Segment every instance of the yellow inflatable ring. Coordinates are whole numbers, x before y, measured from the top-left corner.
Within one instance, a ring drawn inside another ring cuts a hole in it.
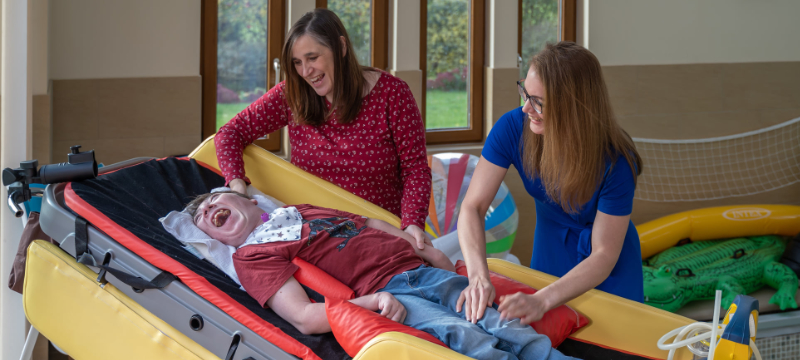
[[[782,205],[737,205],[706,208],[687,211],[666,216],[637,226],[641,244],[642,258],[647,258],[677,244],[682,238],[697,241],[759,235],[773,235],[794,236],[800,233],[800,206]]]

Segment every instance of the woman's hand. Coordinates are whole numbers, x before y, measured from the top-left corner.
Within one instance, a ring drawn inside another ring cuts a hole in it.
[[[538,297],[519,292],[511,295],[507,295],[500,298],[498,311],[500,312],[502,318],[508,319],[519,318],[521,323],[524,325],[540,320],[549,309],[544,300]]]
[[[407,314],[405,307],[391,294],[387,292],[376,293],[377,299],[377,306],[380,311],[380,315],[402,324]]]
[[[234,191],[238,192],[242,194],[246,194],[247,192],[247,185],[245,181],[241,179],[234,179],[229,182],[229,186],[232,191]]]
[[[489,278],[477,277],[470,277],[469,284],[462,292],[457,301],[456,307],[456,311],[460,313],[462,309],[462,305],[464,305],[465,316],[466,320],[475,323],[483,317],[486,308],[492,305],[496,295],[494,287]]]
[[[412,236],[416,241],[416,247],[421,250],[424,249],[425,245],[433,246],[430,239],[421,228],[416,225],[409,225],[403,230]]]

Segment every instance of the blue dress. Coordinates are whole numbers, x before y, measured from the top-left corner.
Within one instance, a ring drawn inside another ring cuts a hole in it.
[[[530,268],[556,276],[561,277],[590,255],[592,250],[591,237],[593,223],[598,210],[610,215],[623,216],[631,214],[635,185],[630,166],[623,156],[607,162],[603,180],[588,203],[584,204],[578,214],[568,214],[548,196],[539,178],[530,179],[525,173],[520,150],[523,131],[531,131],[525,127],[526,116],[520,107],[503,115],[493,127],[482,150],[482,157],[496,165],[507,169],[512,163],[519,172],[528,193],[535,199],[536,209],[536,224],[532,257]],[[596,287],[600,290],[639,302],[643,302],[643,281],[640,244],[638,234],[632,222],[630,221],[619,258],[609,277]]]

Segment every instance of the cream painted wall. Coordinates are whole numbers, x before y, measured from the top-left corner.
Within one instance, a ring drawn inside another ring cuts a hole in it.
[[[486,23],[488,30],[486,40],[486,48],[488,52],[488,61],[485,65],[490,68],[516,68],[518,51],[517,47],[518,29],[518,2],[515,0],[491,0],[487,3],[488,7]]]
[[[68,0],[50,0],[50,79],[78,79],[193,76],[199,75],[200,33],[200,23],[201,2],[196,0]]]
[[[287,33],[294,23],[296,22],[306,13],[313,10],[316,6],[316,0],[288,0],[286,8],[287,10],[287,23],[286,21],[287,29]]]
[[[579,1],[579,11],[584,17],[578,20],[580,39],[595,54],[603,65],[632,65],[716,63],[766,62],[800,61],[800,22],[796,19],[800,11],[800,0],[786,0],[755,1],[749,0],[636,0],[614,0],[592,1]]]
[[[31,23],[29,25],[30,32],[29,37],[29,42],[31,58],[28,60],[31,67],[32,95],[47,95],[48,88],[48,0],[29,0],[31,13],[29,14]]]
[[[420,1],[394,1],[392,12],[392,24],[403,31],[391,31],[391,42],[392,48],[389,67],[394,71],[420,70],[420,10]]]

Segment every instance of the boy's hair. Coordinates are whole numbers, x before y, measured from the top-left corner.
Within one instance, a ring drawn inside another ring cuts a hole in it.
[[[247,199],[252,199],[250,196],[234,191],[227,190],[229,191],[219,191],[212,193],[207,193],[199,195],[187,204],[185,210],[190,213],[192,219],[194,219],[197,211],[202,203],[211,196],[215,194],[223,194],[228,193],[237,195]]]

